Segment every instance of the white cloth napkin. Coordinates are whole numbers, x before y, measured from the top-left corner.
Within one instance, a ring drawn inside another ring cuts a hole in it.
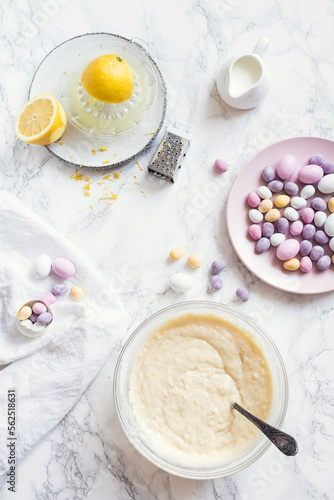
[[[77,249],[52,227],[29,210],[15,197],[8,192],[0,191],[0,420],[0,475],[8,470],[9,441],[8,424],[8,390],[15,390],[16,396],[16,435],[15,451],[17,461],[64,417],[73,406],[99,371],[118,339],[124,334],[126,315],[120,302],[92,266]],[[15,318],[20,307],[29,300],[40,299],[47,292],[51,291],[54,283],[65,282],[69,288],[75,284],[85,289],[85,297],[77,302],[69,293],[59,299],[51,307],[54,317],[53,323],[41,337],[29,338],[24,336],[16,329]],[[67,280],[57,277],[53,272],[45,280],[38,279],[34,272],[35,259],[42,253],[47,254],[52,258],[66,257],[73,261],[76,267],[76,274]]]

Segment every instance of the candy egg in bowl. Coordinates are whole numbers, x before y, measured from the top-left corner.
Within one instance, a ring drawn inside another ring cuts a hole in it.
[[[267,333],[250,318],[238,311],[215,302],[203,301],[191,301],[170,306],[154,314],[141,324],[130,336],[119,355],[114,374],[114,401],[119,420],[128,439],[141,455],[166,472],[182,477],[196,479],[211,479],[228,475],[240,471],[257,460],[270,447],[270,442],[256,427],[231,407],[235,401],[252,413],[280,430],[286,414],[288,399],[288,388],[286,372],[279,352]]]
[[[29,301],[22,305],[17,314],[16,319],[16,325],[20,333],[28,337],[37,337],[43,334],[52,323],[53,319],[53,314],[48,305],[43,301],[38,299]]]

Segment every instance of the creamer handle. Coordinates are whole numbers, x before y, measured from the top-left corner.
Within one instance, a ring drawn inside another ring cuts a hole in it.
[[[261,37],[258,41],[253,51],[253,53],[257,55],[262,58],[263,57],[265,53],[269,43],[269,39],[265,37]]]

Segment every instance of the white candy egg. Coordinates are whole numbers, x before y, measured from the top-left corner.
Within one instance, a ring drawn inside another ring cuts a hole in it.
[[[256,192],[260,198],[264,199],[268,199],[272,197],[272,193],[270,189],[266,186],[260,186],[257,190]]]
[[[294,221],[298,220],[299,216],[298,211],[291,207],[287,207],[284,211],[284,217],[290,221]]]
[[[332,237],[329,242],[329,246],[330,248],[334,253],[334,237]]]
[[[259,210],[255,209],[251,209],[249,212],[249,216],[250,220],[254,223],[258,223],[262,221],[263,219],[263,215]]]
[[[281,233],[275,233],[270,237],[270,241],[271,245],[275,247],[280,245],[285,239],[285,235]]]
[[[330,214],[332,215],[329,215],[325,222],[324,229],[324,230],[328,236],[333,237],[334,235],[334,213]]]
[[[292,198],[291,199],[290,203],[292,207],[296,209],[300,209],[305,207],[307,203],[306,199],[305,199],[302,197],[296,196]]]
[[[302,189],[300,193],[300,197],[305,198],[303,199],[308,199],[314,195],[315,191],[315,187],[312,185],[305,185]]]
[[[52,261],[50,257],[46,254],[42,254],[37,257],[34,267],[35,274],[36,274],[38,278],[43,279],[47,277],[50,273],[51,269],[51,265]]]
[[[318,189],[320,192],[325,194],[334,193],[334,174],[329,174],[327,175],[326,175],[319,181],[318,185]]]
[[[326,213],[322,211],[319,211],[315,213],[314,218],[314,223],[316,227],[321,227],[323,226],[325,222],[327,217]]]
[[[178,292],[185,292],[189,291],[192,287],[193,285],[193,281],[191,277],[183,273],[176,273],[170,277],[169,282],[170,287],[174,290]]]

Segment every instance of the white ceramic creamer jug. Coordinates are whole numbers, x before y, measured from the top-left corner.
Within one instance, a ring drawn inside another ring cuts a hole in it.
[[[263,63],[263,57],[269,43],[267,38],[261,37],[258,41],[252,53],[232,58],[227,61],[221,69],[217,78],[217,88],[221,97],[226,103],[235,108],[242,109],[249,109],[258,105],[265,97],[269,90],[269,79]]]

